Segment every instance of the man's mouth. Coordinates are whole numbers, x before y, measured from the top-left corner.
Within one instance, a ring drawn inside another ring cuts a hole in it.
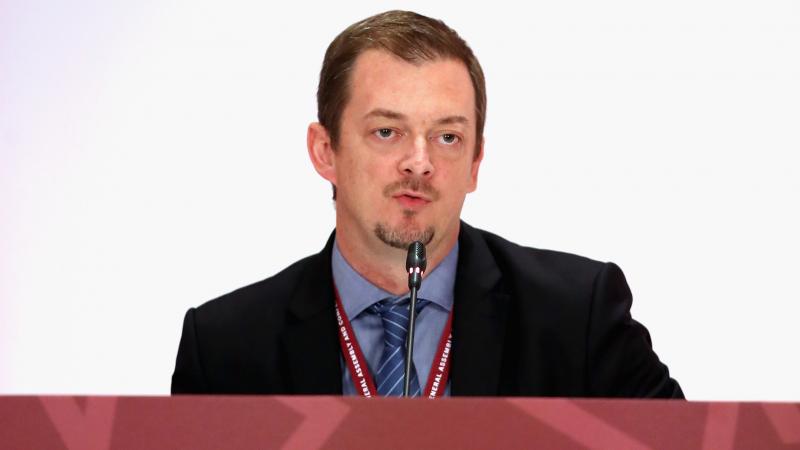
[[[409,192],[399,192],[392,197],[399,202],[403,207],[410,209],[417,209],[422,207],[426,205],[431,201],[428,197],[421,193]]]

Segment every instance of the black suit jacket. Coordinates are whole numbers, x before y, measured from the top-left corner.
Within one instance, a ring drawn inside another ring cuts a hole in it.
[[[575,255],[522,247],[462,222],[459,238],[459,258],[455,285],[451,379],[451,395],[498,396],[639,397],[684,397],[679,386],[653,352],[647,329],[630,317],[631,295],[622,272],[615,264],[597,262]],[[342,371],[335,313],[331,265],[332,235],[322,252],[302,260],[270,278],[222,296],[186,313],[172,384],[172,393],[279,394],[342,394]]]

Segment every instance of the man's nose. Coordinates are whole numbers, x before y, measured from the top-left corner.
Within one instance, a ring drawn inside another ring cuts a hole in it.
[[[429,177],[433,175],[434,171],[434,167],[430,156],[428,140],[423,135],[414,139],[411,147],[400,163],[399,169],[403,174],[408,176],[413,175],[425,177]]]

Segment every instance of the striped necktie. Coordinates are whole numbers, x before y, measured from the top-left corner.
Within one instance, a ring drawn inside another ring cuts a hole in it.
[[[408,308],[410,299],[406,297],[401,299],[392,298],[381,300],[370,307],[371,312],[380,316],[384,327],[384,350],[378,368],[375,372],[375,378],[377,385],[378,396],[402,396],[404,384],[404,367],[408,326]],[[415,367],[412,362],[411,366],[409,396],[420,396],[420,388]],[[416,307],[417,314],[430,302],[426,300],[418,299]]]

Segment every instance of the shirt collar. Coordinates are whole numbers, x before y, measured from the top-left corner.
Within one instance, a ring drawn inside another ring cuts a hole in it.
[[[372,284],[351,267],[339,250],[338,244],[335,240],[332,253],[332,265],[333,279],[347,316],[352,320],[377,301],[385,299],[398,297]],[[418,293],[419,298],[428,300],[448,311],[452,310],[455,278],[458,258],[458,242],[439,265],[432,271],[425,274],[421,287]],[[403,297],[409,295],[405,293],[399,297]]]

